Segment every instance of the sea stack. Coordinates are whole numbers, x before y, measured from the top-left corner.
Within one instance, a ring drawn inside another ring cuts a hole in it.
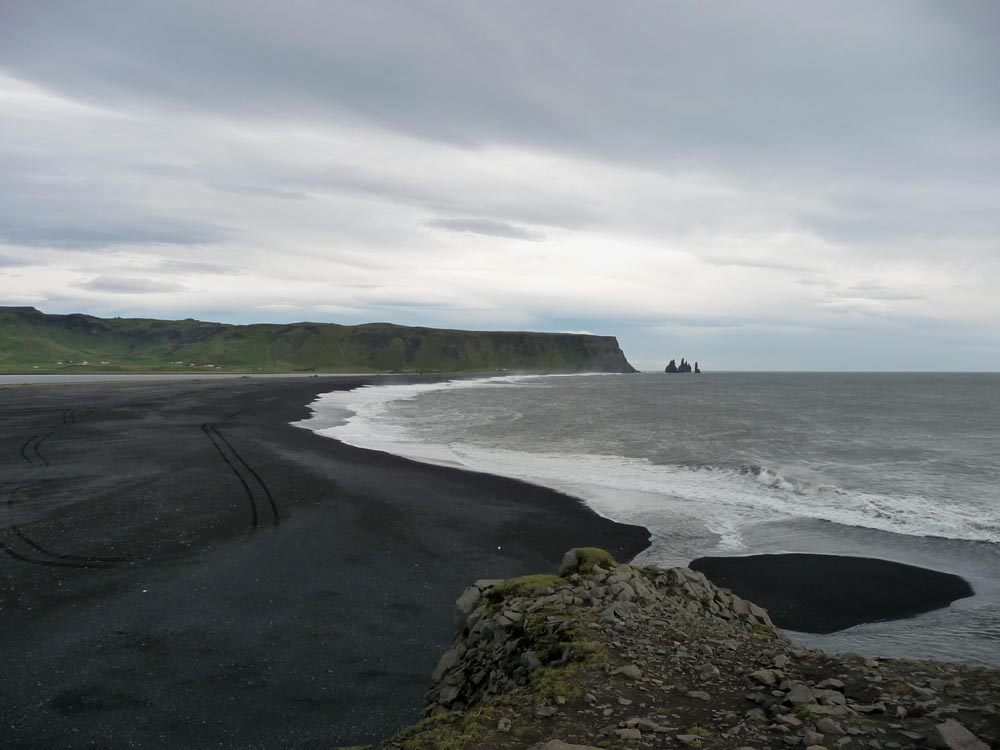
[[[677,364],[675,359],[671,359],[665,369],[665,373],[671,374],[682,373],[702,373],[696,361],[693,370],[690,363],[684,358],[682,358],[679,365]]]

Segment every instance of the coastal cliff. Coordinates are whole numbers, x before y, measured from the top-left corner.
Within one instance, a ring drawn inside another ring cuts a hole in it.
[[[963,665],[911,660],[877,660],[854,655],[832,655],[795,646],[775,629],[764,609],[712,584],[703,574],[684,568],[658,569],[616,564],[607,553],[589,548],[567,552],[559,574],[477,582],[457,600],[457,635],[434,671],[422,721],[377,746],[383,750],[480,750],[499,748],[546,750],[587,750],[622,747],[762,748],[957,748],[986,750],[1000,739],[1000,671]]]
[[[483,372],[500,370],[546,372],[634,372],[614,337],[561,333],[467,331],[412,327],[383,323],[348,326],[329,323],[313,323],[233,325],[192,320],[105,319],[83,314],[49,315],[30,307],[0,307],[0,372],[188,372],[195,370],[282,372],[307,371],[330,372]]]

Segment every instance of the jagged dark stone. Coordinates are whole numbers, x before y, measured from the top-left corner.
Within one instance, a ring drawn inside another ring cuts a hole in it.
[[[690,363],[684,358],[682,358],[679,365],[677,364],[675,359],[671,359],[665,369],[665,373],[671,374],[680,373],[690,373],[694,372],[701,373],[697,362],[696,362],[693,370]]]

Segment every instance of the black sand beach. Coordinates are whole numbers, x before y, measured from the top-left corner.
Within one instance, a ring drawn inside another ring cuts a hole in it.
[[[694,560],[689,567],[704,573],[715,583],[757,603],[767,609],[775,624],[780,628],[811,633],[830,633],[864,623],[905,618],[944,607],[956,600],[971,596],[974,592],[968,582],[956,575],[880,559],[833,555],[795,553],[755,555],[740,557],[705,557]]]
[[[453,600],[471,580],[552,570],[571,546],[598,545],[627,560],[647,545],[646,529],[609,522],[566,495],[515,481],[416,463],[381,453],[355,449],[288,424],[307,415],[306,405],[319,393],[369,382],[399,382],[401,378],[317,378],[19,387],[0,390],[0,508],[0,645],[0,743],[4,748],[251,747],[325,748],[377,740],[417,717],[429,673],[453,632]]]

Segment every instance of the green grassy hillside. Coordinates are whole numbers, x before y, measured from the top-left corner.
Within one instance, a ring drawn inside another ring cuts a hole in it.
[[[186,372],[204,370],[255,372],[374,372],[397,371],[448,372],[509,370],[634,372],[613,337],[550,333],[456,331],[376,323],[354,326],[320,323],[231,325],[190,320],[104,319],[82,314],[49,315],[29,307],[0,307],[0,373],[98,372]]]

